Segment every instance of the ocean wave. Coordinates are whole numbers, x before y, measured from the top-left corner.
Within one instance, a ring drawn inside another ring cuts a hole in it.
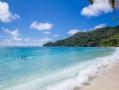
[[[45,89],[43,90],[73,90],[74,88],[78,88],[78,89],[82,88],[87,85],[90,84],[90,83],[92,80],[93,79],[97,76],[99,72],[100,72],[105,68],[110,67],[114,64],[118,62],[119,62],[119,48],[116,48],[116,51],[111,55],[104,57],[97,58],[96,61],[101,61],[92,65],[86,69],[83,70],[79,72],[79,75],[73,78],[66,80],[63,81],[58,83],[51,86],[49,86]]]
[[[97,76],[99,72],[103,70],[103,69],[108,67],[112,65],[118,61],[119,61],[119,48],[116,48],[116,50],[113,54],[109,55],[110,56],[96,58],[96,60],[89,61],[81,64],[80,65],[76,65],[66,69],[54,74],[50,75],[46,76],[48,77],[37,78],[29,81],[15,86],[8,87],[7,89],[2,89],[5,90],[70,90],[74,89],[74,87],[82,88],[87,85],[90,84],[90,83],[92,80],[93,79]]]

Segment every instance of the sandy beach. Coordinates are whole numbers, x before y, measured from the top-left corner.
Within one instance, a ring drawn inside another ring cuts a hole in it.
[[[73,90],[119,90],[119,62],[115,64],[110,67],[104,68],[103,72],[102,70],[101,73],[98,74],[96,78],[93,79],[90,83],[86,85],[82,88],[77,87]]]

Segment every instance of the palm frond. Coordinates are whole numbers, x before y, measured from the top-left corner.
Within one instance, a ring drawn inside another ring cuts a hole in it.
[[[94,2],[94,0],[89,0],[90,4],[93,4]]]
[[[114,10],[115,8],[115,2],[117,1],[113,0],[109,0],[109,3]]]

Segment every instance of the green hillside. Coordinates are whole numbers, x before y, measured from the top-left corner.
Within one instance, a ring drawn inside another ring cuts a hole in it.
[[[115,47],[119,46],[119,25],[117,26],[111,27],[107,27],[101,28],[87,32],[79,32],[70,37],[67,38],[62,40],[59,40],[55,42],[49,42],[43,45],[46,46],[76,46],[87,47],[91,47],[106,46],[115,46]]]

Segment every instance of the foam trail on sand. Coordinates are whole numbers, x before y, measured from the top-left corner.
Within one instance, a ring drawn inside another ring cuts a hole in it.
[[[105,68],[110,67],[114,64],[118,62],[119,62],[119,49],[117,48],[116,52],[109,56],[105,57],[97,58],[97,61],[101,60],[101,62],[99,63],[94,64],[96,65],[91,66],[87,69],[81,71],[78,76],[75,77],[70,79],[66,80],[63,81],[58,83],[51,86],[49,86],[45,89],[48,90],[71,90],[75,89],[74,90],[78,88],[78,89],[82,88],[87,85],[90,84],[90,83],[92,80],[93,79],[97,76],[99,72],[100,72]]]

